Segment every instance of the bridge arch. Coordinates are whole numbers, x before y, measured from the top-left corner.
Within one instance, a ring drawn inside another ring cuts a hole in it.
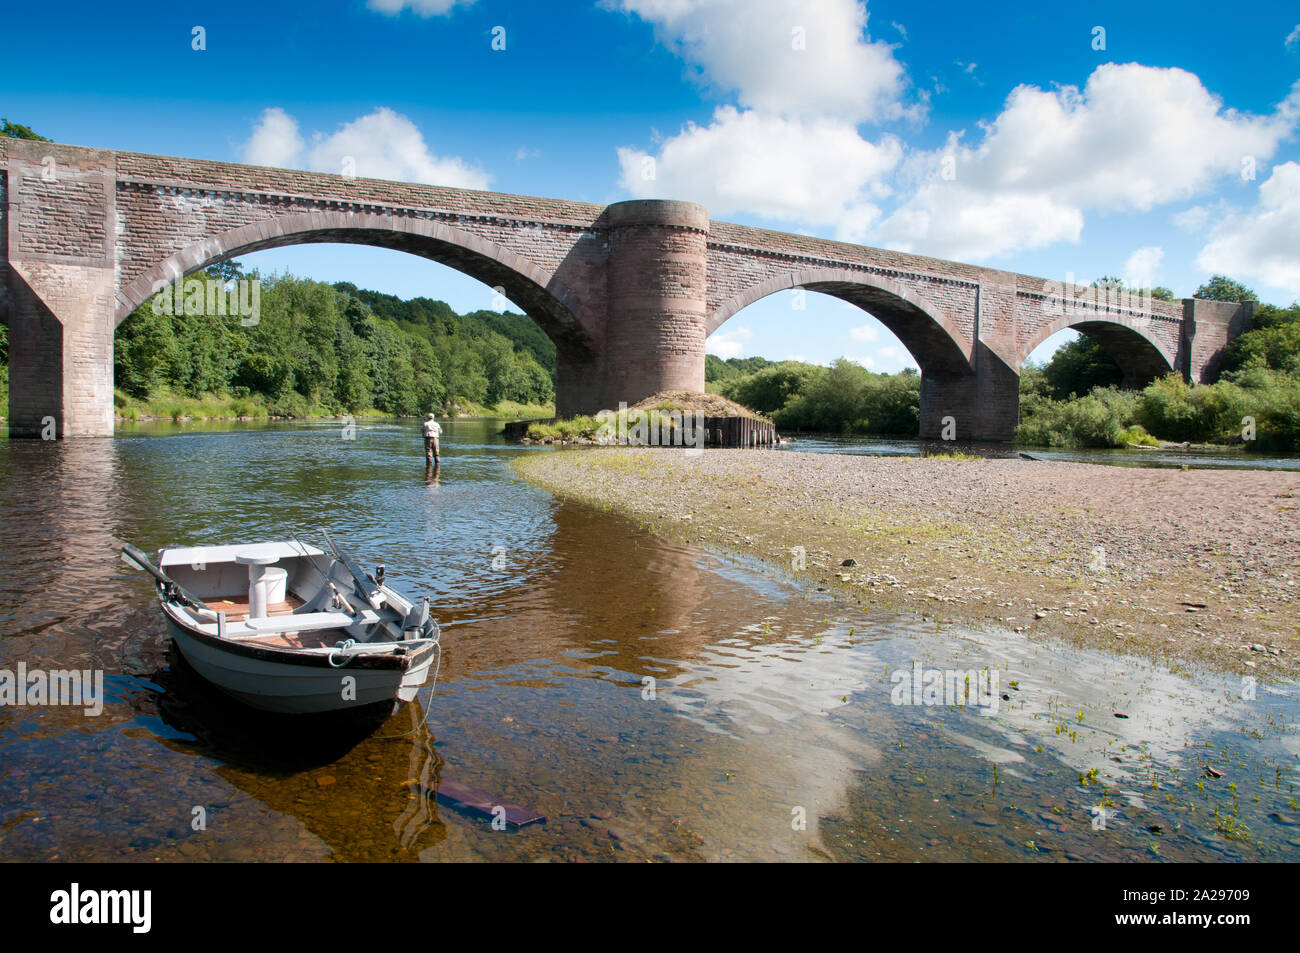
[[[208,236],[151,265],[117,291],[115,324],[119,324],[133,311],[152,297],[160,283],[171,283],[218,261],[272,248],[315,243],[363,244],[407,252],[451,267],[490,286],[503,288],[506,297],[519,304],[555,342],[561,354],[580,360],[601,352],[600,325],[581,298],[556,276],[510,249],[464,230],[430,219],[344,212],[304,212],[260,221]]]
[[[923,376],[935,378],[958,378],[973,375],[969,341],[955,321],[940,308],[924,300],[900,283],[885,276],[869,275],[850,269],[819,267],[786,273],[755,284],[721,303],[707,319],[705,335],[710,335],[743,308],[777,292],[798,288],[830,295],[862,308],[879,320],[896,336],[917,362]]]
[[[1063,315],[1037,329],[1018,355],[1017,368],[1021,367],[1036,348],[1053,335],[1070,328],[1095,340],[1121,369],[1124,387],[1139,387],[1175,370],[1176,356],[1171,356],[1152,334],[1152,318],[1145,315],[1109,314],[1104,316],[1081,313]]]

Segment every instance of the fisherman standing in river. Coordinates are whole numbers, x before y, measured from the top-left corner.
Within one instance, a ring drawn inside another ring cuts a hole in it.
[[[423,426],[423,432],[427,466],[440,466],[439,447],[439,438],[442,432],[442,428],[436,421],[434,412],[430,412]]]

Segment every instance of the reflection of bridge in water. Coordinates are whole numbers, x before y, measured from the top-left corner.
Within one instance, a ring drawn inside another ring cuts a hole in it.
[[[557,348],[557,411],[562,417],[630,404],[663,390],[704,390],[705,339],[743,307],[779,291],[800,287],[837,297],[877,317],[913,355],[922,373],[920,436],[940,437],[950,416],[958,439],[1007,440],[1018,422],[1018,370],[1037,344],[1068,326],[1092,336],[1111,352],[1131,384],[1174,369],[1197,381],[1213,377],[1224,346],[1250,322],[1251,306],[1186,299],[1180,302],[1094,297],[1058,282],[943,260],[713,221],[698,204],[653,200],[598,205],[0,138],[0,319],[10,326],[11,435],[34,436],[51,427],[61,436],[112,434],[113,329],[160,288],[215,262],[269,248],[324,242],[365,244],[400,250],[448,265],[503,291],[553,339]]]

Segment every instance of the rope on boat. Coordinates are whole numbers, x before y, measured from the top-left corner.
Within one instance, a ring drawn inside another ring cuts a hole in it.
[[[335,663],[334,658],[336,652],[341,652],[346,653],[356,645],[356,639],[349,638],[335,646],[331,651],[327,660],[332,667],[338,668],[346,666],[350,658],[345,655],[342,662]]]
[[[422,729],[427,729],[427,724],[432,710],[431,704],[426,704],[424,714],[420,721],[407,731],[391,735],[374,736],[374,740],[386,740],[401,739],[409,737]],[[435,640],[434,644],[437,650],[437,656],[432,679],[429,689],[429,703],[431,703],[436,691],[436,684],[440,672],[441,660],[441,645],[439,640]],[[436,751],[432,752],[436,755]]]

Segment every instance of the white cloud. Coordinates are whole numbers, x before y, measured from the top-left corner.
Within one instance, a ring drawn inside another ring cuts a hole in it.
[[[725,91],[735,91],[741,106],[783,116],[806,115],[810,107],[818,114],[857,122],[916,115],[901,102],[906,83],[902,65],[894,58],[892,45],[868,38],[866,5],[856,0],[821,0],[811,4],[803,0],[606,0],[605,5],[633,14],[654,25],[657,38],[693,66],[696,77]]]
[[[963,134],[952,133],[943,149],[913,154],[904,167],[917,184],[914,194],[880,225],[880,234],[891,247],[948,257],[978,259],[1080,238],[1085,210],[1140,211],[1206,191],[1218,178],[1239,173],[1243,157],[1268,158],[1295,127],[1300,110],[1300,83],[1272,115],[1254,118],[1226,108],[1190,72],[1134,64],[1105,64],[1095,69],[1083,90],[1068,86],[1049,92],[1029,85],[1012,91],[999,117],[983,126],[979,145],[963,146]],[[942,177],[943,159],[953,157],[955,176]]]
[[[1289,33],[1284,42],[1285,48],[1290,49],[1300,46],[1300,24],[1297,24],[1293,30]]]
[[[1215,227],[1208,242],[1197,256],[1197,265],[1208,272],[1225,274],[1237,278],[1254,277],[1273,287],[1285,289],[1293,293],[1300,292],[1300,191],[1300,162],[1286,162],[1276,166],[1268,179],[1260,185],[1257,206],[1248,212],[1231,216]]]
[[[882,371],[888,369],[895,372],[906,367],[917,368],[917,364],[910,353],[901,347],[894,345],[887,345],[877,350],[877,355],[884,363]]]
[[[869,370],[875,370],[875,359],[869,356],[858,356],[856,357],[847,357],[847,360],[854,362]]]
[[[1183,211],[1172,215],[1170,221],[1176,228],[1191,232],[1198,232],[1204,229],[1208,221],[1209,215],[1209,209],[1202,205],[1194,205]]]
[[[869,342],[875,341],[878,336],[878,329],[872,325],[864,325],[850,329],[849,334],[851,338],[858,341]]]
[[[273,108],[264,112],[243,150],[243,162],[337,173],[350,173],[362,177],[424,183],[470,189],[486,189],[489,182],[488,174],[456,157],[439,157],[431,153],[420,131],[410,119],[384,106],[369,114],[358,118],[331,134],[313,133],[309,147],[305,145],[295,120],[281,109]]]
[[[456,6],[471,6],[476,0],[368,0],[367,6],[373,10],[388,15],[399,15],[407,6],[417,15],[423,17],[446,15]]]
[[[1135,250],[1126,261],[1121,278],[1130,284],[1140,286],[1155,283],[1154,277],[1157,273],[1164,254],[1163,249],[1158,246],[1147,246]]]
[[[843,236],[864,236],[881,213],[874,202],[888,193],[882,178],[899,163],[903,149],[894,137],[886,137],[877,145],[863,139],[851,124],[835,119],[791,119],[720,106],[709,126],[687,125],[681,133],[663,142],[656,157],[631,148],[618,149],[622,186],[636,198],[680,198],[701,202],[716,216],[749,213],[772,219],[837,227]]]
[[[298,159],[304,147],[304,142],[299,132],[297,121],[283,110],[277,107],[268,109],[263,112],[250,138],[243,147],[242,160],[246,163],[263,166],[283,167],[292,166]]]
[[[706,342],[706,353],[711,353],[725,360],[732,358],[743,357],[744,343],[752,337],[752,332],[748,327],[740,326],[723,331],[719,330],[709,337]]]

